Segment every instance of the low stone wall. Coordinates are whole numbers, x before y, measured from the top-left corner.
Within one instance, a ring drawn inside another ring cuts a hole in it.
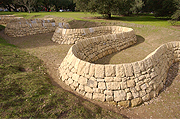
[[[58,43],[61,44],[73,44],[84,39],[91,38],[91,37],[95,37],[109,34],[115,34],[119,33],[126,32],[127,29],[128,31],[128,28],[119,26],[102,26],[100,27],[87,28],[79,29],[65,29],[57,27],[54,34],[52,38],[53,41]]]
[[[102,101],[112,101],[117,103],[118,105],[127,107],[132,106],[136,106],[141,104],[157,96],[164,85],[166,80],[168,70],[171,65],[175,62],[180,62],[180,41],[170,42],[162,45],[144,59],[143,60],[131,63],[119,64],[109,64],[105,65],[101,64],[94,64],[93,61],[107,55],[121,50],[132,45],[136,42],[136,37],[132,29],[129,29],[129,31],[118,34],[113,34],[91,38],[77,43],[71,47],[67,55],[61,64],[59,70],[60,78],[75,91],[88,98],[97,100]]]
[[[6,24],[10,22],[12,22],[18,20],[24,20],[24,18],[22,17],[17,17],[13,15],[0,15],[0,24]]]
[[[48,19],[32,19],[24,20],[26,19],[22,20],[17,20],[13,22],[8,23],[5,29],[5,34],[9,35],[7,36],[15,37],[19,37],[31,35],[45,33],[54,32],[56,28],[56,27],[60,26],[58,27],[65,28],[69,28],[69,24],[67,23],[55,23],[54,19],[50,18],[46,18]]]

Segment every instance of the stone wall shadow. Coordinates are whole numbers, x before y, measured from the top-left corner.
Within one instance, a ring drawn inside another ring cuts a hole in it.
[[[160,93],[164,91],[167,87],[171,86],[172,82],[173,84],[174,78],[175,80],[177,76],[180,75],[180,70],[179,72],[180,68],[180,62],[175,62],[177,63],[173,63],[169,69],[168,72],[165,84],[163,88],[160,92]]]
[[[110,61],[113,56],[122,51],[118,51],[118,52],[113,53],[102,58],[97,60],[98,61],[96,61],[92,63],[99,64],[109,64]],[[131,46],[129,47],[132,47],[136,46],[144,42],[145,40],[142,36],[138,35],[136,35],[137,39],[137,43]],[[128,48],[130,48],[128,47],[124,49],[122,50],[124,50]]]

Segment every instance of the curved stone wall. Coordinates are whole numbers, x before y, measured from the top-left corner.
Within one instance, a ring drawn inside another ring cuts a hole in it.
[[[6,24],[13,21],[19,20],[23,20],[25,18],[21,17],[17,17],[13,15],[0,15],[0,24]]]
[[[88,38],[100,36],[110,34],[116,34],[124,32],[127,32],[125,31],[129,29],[124,27],[118,26],[102,26],[100,27],[87,28],[79,29],[65,29],[57,27],[52,38],[53,41],[58,43],[61,44],[75,44],[77,42]]]
[[[91,38],[77,43],[71,47],[67,55],[61,64],[59,70],[60,78],[68,85],[73,89],[82,95],[88,98],[103,101],[111,101],[115,102],[119,105],[127,107],[132,106],[136,106],[151,99],[159,94],[165,83],[169,67],[175,62],[180,62],[180,41],[170,42],[162,45],[144,59],[143,60],[131,63],[119,64],[109,64],[105,65],[101,64],[94,64],[93,62],[102,57],[117,51],[119,51],[134,44],[136,41],[136,37],[132,29],[129,29],[129,31],[118,34],[113,34]]]
[[[14,23],[13,21],[8,23],[5,29],[5,34],[9,35],[7,36],[16,37],[20,37],[24,36],[37,34],[44,33],[54,32],[57,26],[61,27],[62,28],[69,28],[69,24],[67,23],[55,23],[54,19],[50,18],[45,18],[47,19],[32,19],[24,20],[26,19],[22,20],[14,20]]]

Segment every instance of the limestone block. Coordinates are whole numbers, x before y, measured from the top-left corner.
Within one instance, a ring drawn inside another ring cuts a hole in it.
[[[126,92],[124,90],[120,90],[118,91],[114,91],[114,101],[118,102],[119,101],[126,100]]]
[[[116,75],[115,68],[116,68],[115,65],[105,65],[105,76],[108,77],[114,77]]]
[[[84,71],[86,63],[85,61],[81,60],[80,61],[78,67],[77,75],[78,73],[78,75],[82,75]]]
[[[132,95],[130,91],[129,93],[128,91],[126,100],[128,100],[132,99]]]
[[[128,100],[124,101],[122,101],[118,102],[118,106],[125,107],[126,108],[130,107],[130,101]]]
[[[131,102],[131,106],[134,107],[139,105],[142,104],[143,101],[142,98],[134,98],[136,99],[132,99]]]
[[[128,80],[127,83],[127,87],[134,87],[135,86],[135,82],[132,78],[132,80]]]
[[[116,65],[116,77],[125,77],[126,75],[125,76],[125,71],[124,66],[120,64],[121,65]]]
[[[100,89],[104,89],[102,90],[106,89],[106,85],[105,82],[98,82],[98,88]]]
[[[133,76],[133,75],[134,71],[133,73],[133,68],[131,64],[123,64],[125,71],[126,76],[128,77]]]
[[[114,101],[113,96],[111,96],[107,95],[106,97],[106,101],[113,101],[113,99]]]
[[[110,90],[116,90],[120,89],[121,85],[121,83],[119,82],[106,82],[107,89]]]
[[[82,76],[80,76],[78,82],[79,84],[86,85],[87,83],[87,78],[86,78]]]
[[[143,90],[145,90],[147,87],[147,85],[145,84],[143,84],[139,87]]]
[[[73,82],[72,78],[69,78],[68,80],[70,86]]]
[[[93,95],[92,93],[86,93],[85,96],[86,97],[90,99],[92,99]]]
[[[140,73],[140,68],[138,62],[134,62],[136,63],[132,63],[133,69],[135,74],[136,72],[136,74]]]
[[[110,90],[106,90],[105,89],[104,94],[109,96],[113,96],[114,92]]]
[[[80,90],[78,91],[85,91],[85,86],[81,84],[80,84],[78,89]]]
[[[142,97],[143,102],[146,102],[150,100],[150,94],[146,94],[146,95]]]
[[[121,84],[121,89],[126,89],[127,87],[127,82],[123,82],[119,83]]]
[[[87,86],[85,86],[85,92],[93,93],[93,89],[91,87]]]
[[[112,77],[106,77],[104,78],[105,82],[110,82],[117,81]]]
[[[94,77],[91,77],[87,82],[87,86],[96,88],[97,86],[97,82]]]
[[[145,75],[140,75],[142,76],[138,77],[139,81],[142,81],[146,78]]]
[[[102,65],[96,64],[95,67],[95,77],[98,78],[104,78],[105,70],[104,65]]]
[[[140,97],[139,96],[139,92],[132,92],[133,99],[134,98]]]
[[[91,64],[90,67],[89,74],[91,77],[95,76],[95,64]]]
[[[146,95],[146,91],[145,90],[141,90],[140,92],[139,90],[140,97],[144,97],[142,96]]]
[[[146,70],[145,67],[144,62],[142,61],[140,61],[138,62],[141,72],[144,72]]]
[[[105,95],[100,93],[93,93],[93,99],[98,100],[104,102],[105,100]]]

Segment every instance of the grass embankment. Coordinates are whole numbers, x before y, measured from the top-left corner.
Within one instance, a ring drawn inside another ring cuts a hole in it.
[[[115,113],[105,110],[98,106],[92,103],[78,97],[72,94],[54,86],[50,82],[50,78],[45,69],[42,61],[35,57],[19,49],[15,46],[7,43],[4,39],[0,38],[0,118],[32,118],[30,117],[38,118],[101,118],[105,117],[110,118],[118,118],[116,117],[123,118],[120,114]],[[1,30],[3,28],[0,24]]]
[[[115,21],[113,22],[119,21],[127,23],[131,23],[147,25],[157,26],[164,27],[170,27],[171,25],[166,17],[160,18],[154,17],[153,14],[149,14],[145,15],[141,15],[135,16],[137,15],[129,16],[119,16],[115,15],[111,16],[114,17],[110,20],[108,21],[110,22]],[[4,14],[14,15],[26,18],[39,18],[43,17],[47,15],[52,15],[58,17],[73,18],[77,20],[86,20],[83,18],[85,17],[87,18],[94,17],[101,17],[101,15],[96,13],[97,14],[90,14],[89,12],[83,13],[85,12],[35,12],[31,13],[23,12],[0,12],[0,15],[6,15]],[[85,19],[89,21],[92,21],[107,22],[107,20],[100,19],[95,20],[91,19]],[[180,25],[180,22],[177,22],[176,25]]]

